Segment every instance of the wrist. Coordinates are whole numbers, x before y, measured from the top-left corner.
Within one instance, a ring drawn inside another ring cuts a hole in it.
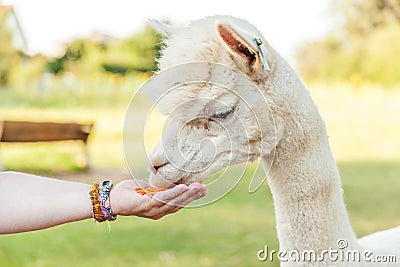
[[[121,211],[119,207],[118,195],[114,187],[112,187],[110,193],[110,202],[111,210],[112,214],[116,216],[117,215],[121,215]]]

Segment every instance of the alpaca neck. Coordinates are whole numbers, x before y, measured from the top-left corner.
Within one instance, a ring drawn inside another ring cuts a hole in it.
[[[320,153],[323,151],[309,151],[312,153],[305,157],[292,158],[289,162],[282,161],[278,163],[274,163],[271,169],[268,180],[272,193],[274,202],[277,225],[278,236],[280,243],[280,249],[285,251],[292,250],[305,251],[303,250],[311,249],[317,252],[322,250],[331,248],[336,249],[336,244],[339,239],[344,239],[349,242],[351,248],[357,248],[357,241],[350,224],[344,204],[343,199],[339,176],[330,153],[328,154]]]
[[[311,249],[316,252],[330,248],[337,249],[336,243],[340,239],[345,239],[349,244],[349,248],[357,248],[357,240],[350,224],[343,200],[342,191],[339,174],[331,152],[324,124],[316,107],[304,86],[292,70],[283,59],[277,57],[277,70],[274,83],[274,87],[281,93],[287,93],[284,103],[272,103],[275,113],[279,114],[279,108],[286,105],[285,109],[290,111],[291,116],[299,116],[289,119],[282,115],[280,124],[285,124],[286,128],[277,130],[283,137],[277,145],[273,162],[269,174],[268,180],[273,196],[277,225],[278,235],[281,250],[295,250],[302,251]],[[263,160],[265,164],[272,158],[267,155]],[[275,117],[279,120],[279,115]]]

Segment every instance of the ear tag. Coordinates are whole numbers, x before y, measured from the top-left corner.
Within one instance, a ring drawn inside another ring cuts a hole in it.
[[[270,72],[270,68],[266,59],[264,55],[263,49],[264,51],[265,49],[261,39],[257,37],[254,37],[253,40],[256,46],[260,57],[263,65],[266,71],[269,72]]]

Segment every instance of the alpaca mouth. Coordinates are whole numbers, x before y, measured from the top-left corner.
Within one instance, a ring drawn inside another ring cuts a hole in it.
[[[154,164],[152,163],[148,164],[148,171],[153,174],[155,174],[153,175],[159,174],[160,169],[161,169],[167,165],[169,164],[169,162],[165,162],[165,163],[158,164]]]
[[[175,185],[184,184],[185,184],[186,180],[186,178],[182,178],[177,181],[171,184]]]
[[[153,185],[157,187],[169,187],[167,188],[173,187],[180,184],[187,184],[188,181],[190,177],[190,173],[187,173],[174,167],[173,164],[168,163],[164,163],[157,166],[152,167],[150,172],[151,174],[150,175]]]

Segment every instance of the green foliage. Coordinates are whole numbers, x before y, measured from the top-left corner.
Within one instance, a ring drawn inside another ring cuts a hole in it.
[[[117,39],[107,35],[98,33],[94,33],[89,37],[72,41],[66,45],[65,52],[60,56],[56,58],[47,58],[43,55],[39,55],[28,57],[13,47],[12,40],[12,34],[15,34],[6,25],[6,16],[1,12],[5,12],[9,9],[0,10],[0,88],[6,86],[18,90],[24,91],[26,97],[29,98],[29,93],[34,85],[37,89],[47,93],[52,88],[47,83],[52,83],[49,73],[64,79],[68,76],[75,80],[71,82],[84,83],[94,77],[101,77],[101,82],[116,79],[120,76],[126,76],[130,74],[137,76],[146,78],[153,71],[157,69],[156,64],[154,59],[160,50],[162,45],[160,36],[153,30],[147,26],[140,32],[125,39]],[[62,83],[60,87],[64,87],[69,85]]]
[[[125,67],[126,72],[132,71],[137,72],[141,72],[152,71],[156,69],[154,58],[160,49],[160,36],[151,29],[152,28],[147,27],[144,30],[144,31],[127,39],[121,42],[116,43],[110,47],[110,51],[106,55],[104,62],[104,65],[119,67],[120,68]]]
[[[0,12],[0,88],[9,85],[10,77],[12,74],[12,72],[17,70],[21,59],[21,55],[18,50],[13,47],[12,42],[12,33],[10,28],[6,24],[7,17],[9,11],[6,9],[1,9]]]
[[[46,67],[46,71],[55,74],[57,74],[63,70],[64,70],[65,57],[60,57],[62,58],[57,58],[48,62]]]
[[[158,34],[149,27],[145,27],[143,31],[128,38],[121,40],[117,40],[105,35],[95,34],[90,38],[76,40],[68,44],[65,54],[58,58],[49,61],[46,70],[54,74],[57,74],[63,71],[70,71],[76,73],[85,73],[89,75],[94,72],[104,72],[115,73],[123,75],[130,73],[137,73],[154,71],[156,68],[154,58],[155,55],[160,48],[160,38]]]
[[[395,60],[400,58],[400,2],[389,0],[355,0],[351,1],[342,1],[339,7],[345,19],[345,22],[340,29],[335,29],[325,40],[312,42],[304,45],[300,50],[298,54],[298,64],[300,71],[305,78],[310,81],[320,80],[329,82],[332,81],[345,81],[358,82],[365,81],[387,85],[393,85],[400,82],[400,60]]]

